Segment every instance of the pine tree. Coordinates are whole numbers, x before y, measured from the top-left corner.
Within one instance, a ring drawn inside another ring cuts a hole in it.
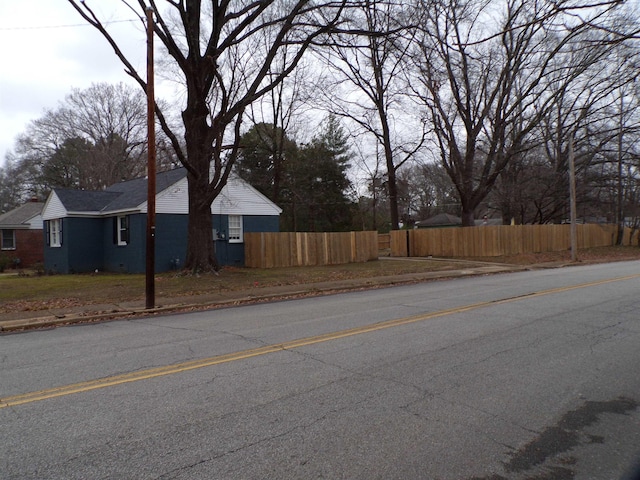
[[[347,135],[337,119],[330,115],[323,123],[319,133],[309,144],[300,146],[286,136],[285,132],[271,124],[261,123],[255,125],[242,136],[241,151],[235,168],[238,175],[260,191],[282,208],[281,231],[342,231],[350,229],[354,207],[346,195],[351,184],[347,176],[350,157]]]
[[[346,194],[351,185],[347,175],[350,157],[347,135],[335,116],[329,116],[323,123],[319,134],[307,145],[302,148],[295,164],[291,170],[289,183],[292,191],[300,202],[295,210],[296,230],[323,231],[342,231],[351,229],[353,206]]]

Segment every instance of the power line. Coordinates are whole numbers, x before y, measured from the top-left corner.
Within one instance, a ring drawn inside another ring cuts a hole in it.
[[[92,26],[88,23],[82,23],[78,24],[57,25],[41,26],[37,26],[15,27],[0,27],[0,31],[14,31],[35,30],[54,29],[67,28],[88,27]],[[137,22],[137,19],[130,19],[128,20],[118,20],[103,22],[103,25],[107,25],[119,23],[126,23]]]

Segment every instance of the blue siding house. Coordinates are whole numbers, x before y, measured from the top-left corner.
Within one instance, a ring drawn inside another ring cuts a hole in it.
[[[53,189],[45,203],[42,213],[44,224],[44,264],[47,271],[58,273],[78,273],[100,271],[139,273],[145,272],[147,195],[147,178],[141,178],[115,184],[103,191],[88,191],[65,189]],[[279,216],[282,210],[258,191],[239,178],[231,178],[211,206],[216,256],[221,265],[244,265],[244,232],[279,232]],[[156,179],[156,209],[155,272],[162,272],[182,268],[186,257],[187,246],[188,197],[186,169],[181,168],[157,174]]]

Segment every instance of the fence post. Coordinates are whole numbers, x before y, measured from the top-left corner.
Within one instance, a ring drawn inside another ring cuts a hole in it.
[[[324,247],[323,251],[324,255],[324,259],[323,264],[327,265],[330,264],[330,257],[329,242],[328,233],[324,232],[322,235]]]
[[[410,239],[409,230],[405,230],[406,234],[406,241],[407,257],[410,257]]]
[[[355,231],[351,231],[350,234],[351,247],[350,254],[350,262],[353,262],[357,260],[357,250],[356,233]]]

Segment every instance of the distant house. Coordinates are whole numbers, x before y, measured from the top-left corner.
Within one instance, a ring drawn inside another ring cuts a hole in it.
[[[17,267],[26,268],[43,261],[43,223],[41,215],[44,203],[32,201],[3,214],[0,217],[0,255],[9,256]]]
[[[503,222],[501,218],[489,218],[485,215],[483,218],[479,219],[475,219],[474,222],[475,226],[502,226]]]
[[[141,273],[145,271],[146,251],[147,178],[142,178],[116,184],[103,191],[86,191],[63,189],[53,189],[45,203],[42,214],[45,230],[44,264],[47,271],[62,273],[75,273],[101,271]],[[243,232],[274,232],[279,230],[280,208],[240,178],[231,178],[211,206],[216,256],[221,265],[244,265]],[[188,197],[186,169],[180,168],[158,174],[156,178],[156,207],[155,272],[163,272],[184,267],[187,250]]]
[[[444,213],[442,213],[425,220],[418,221],[414,224],[418,228],[442,228],[447,227],[462,226],[462,219],[456,216]],[[502,225],[502,219],[492,219],[485,216],[481,219],[476,219],[474,222],[475,226],[492,225],[490,226]]]
[[[456,216],[444,213],[442,213],[424,220],[416,221],[415,226],[418,228],[437,228],[457,226],[461,226],[462,222],[461,218]]]

